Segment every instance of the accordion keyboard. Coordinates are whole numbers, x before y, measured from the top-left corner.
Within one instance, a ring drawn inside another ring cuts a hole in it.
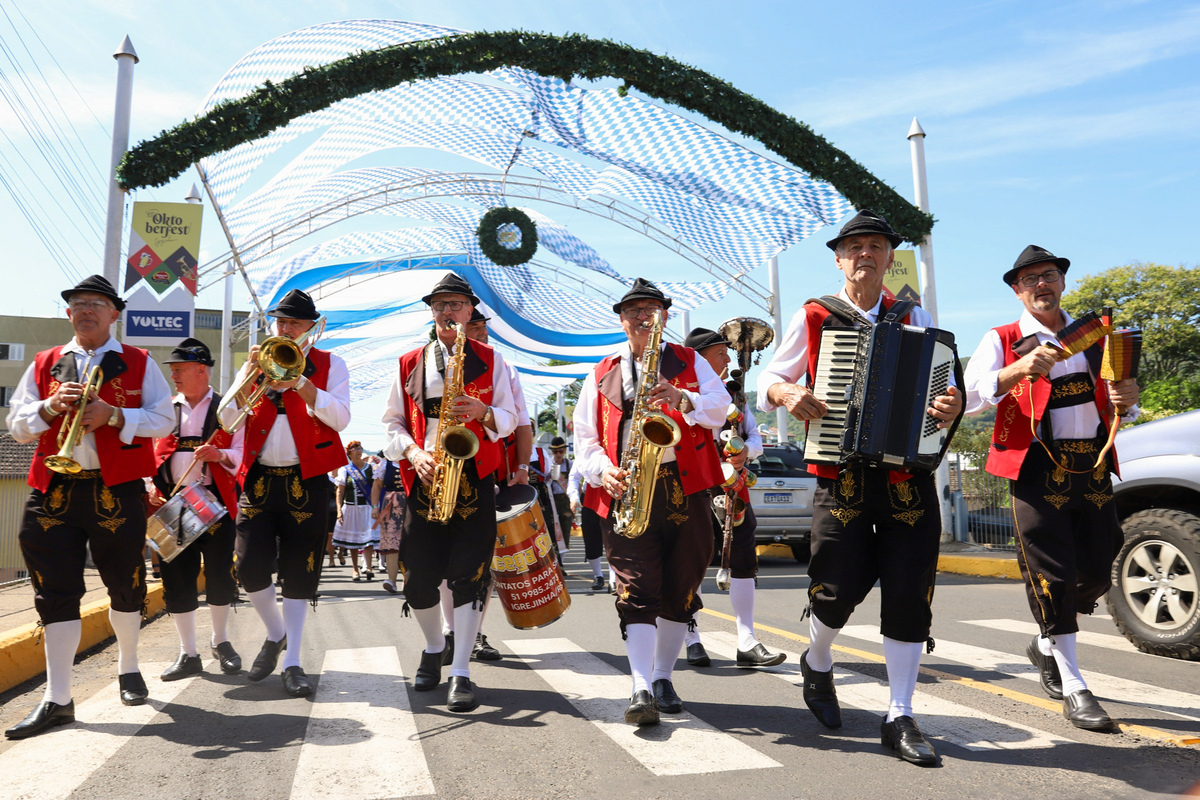
[[[805,460],[814,463],[839,463],[844,458],[843,441],[847,426],[856,365],[863,336],[858,329],[841,329],[831,328],[822,332],[821,344],[812,390],[815,397],[826,404],[828,412],[823,418],[809,421],[804,453]]]

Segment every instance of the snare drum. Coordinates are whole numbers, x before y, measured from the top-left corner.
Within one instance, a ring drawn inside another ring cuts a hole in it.
[[[517,629],[531,629],[546,626],[560,618],[570,606],[570,597],[557,560],[552,533],[548,531],[533,487],[526,484],[503,488],[496,501],[498,523],[496,545],[491,567],[492,578],[509,623]]]
[[[195,483],[184,487],[152,515],[147,521],[147,534],[150,546],[158,553],[162,561],[170,562],[189,545],[217,524],[227,512],[219,500],[202,485]]]

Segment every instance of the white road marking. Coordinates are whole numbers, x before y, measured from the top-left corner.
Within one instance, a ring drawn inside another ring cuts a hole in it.
[[[179,694],[194,681],[195,677],[165,683],[157,677],[169,664],[142,664],[140,669],[150,691],[146,704],[135,706],[122,706],[119,695],[119,684],[115,681],[84,701],[76,701],[76,722],[16,743],[0,757],[0,798],[11,800],[51,800],[68,797]]]
[[[976,709],[922,692],[918,690],[914,697],[914,717],[924,733],[933,739],[945,741],[975,751],[1049,748],[1072,741],[1031,727],[990,715]],[[835,666],[835,687],[840,704],[878,713],[881,721],[890,701],[889,689],[886,685],[867,675]],[[736,659],[736,636],[722,631],[701,633],[706,648],[727,658]],[[763,670],[799,688],[803,681],[800,665],[800,654],[782,650],[787,654],[789,659],[781,665]]]
[[[689,714],[662,715],[659,726],[638,727],[623,722],[624,713],[628,705],[631,686],[630,678],[567,639],[505,640],[506,645],[556,691],[560,693],[600,730],[656,776],[687,775],[778,767],[782,765],[730,735],[719,730]]]
[[[1077,635],[1077,643],[1085,645],[1099,647],[1124,652],[1139,652],[1136,647],[1123,636],[1112,634],[1104,634],[1080,630]],[[1024,634],[1032,637],[1040,632],[1040,628],[1035,622],[1011,619],[990,619],[986,620],[963,620],[965,623],[994,630]]]
[[[396,647],[327,650],[295,773],[290,800],[304,800],[333,797],[343,799],[407,797],[436,793],[414,720]]]
[[[1080,670],[1089,689],[1101,699],[1108,698],[1128,705],[1148,708],[1180,718],[1200,721],[1200,695],[1173,690],[1092,671]],[[1039,682],[1038,670],[1023,656],[959,643],[937,638],[934,654],[938,657],[975,667],[983,670],[1000,672],[1033,682]],[[861,625],[843,627],[841,635],[882,645],[882,636],[874,626]],[[1042,695],[1040,687],[1035,690],[1037,694]]]

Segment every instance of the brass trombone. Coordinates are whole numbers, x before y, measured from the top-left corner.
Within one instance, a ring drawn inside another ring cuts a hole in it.
[[[222,429],[229,433],[234,433],[243,425],[254,407],[273,383],[293,381],[301,376],[306,366],[306,355],[322,334],[327,320],[322,315],[314,326],[294,340],[284,336],[275,336],[267,339],[260,345],[255,365],[237,385],[229,391],[218,406],[217,419]],[[223,420],[223,413],[231,402],[238,402],[242,412],[228,425]],[[239,402],[238,398],[256,384],[249,396]]]
[[[59,450],[57,454],[47,457],[44,462],[47,468],[62,474],[76,474],[82,470],[81,465],[72,457],[74,447],[79,444],[84,433],[82,427],[84,412],[93,391],[97,392],[103,381],[103,372],[99,365],[89,368],[95,352],[89,350],[89,356],[84,366],[84,388],[80,398],[73,409],[67,411],[57,439]]]

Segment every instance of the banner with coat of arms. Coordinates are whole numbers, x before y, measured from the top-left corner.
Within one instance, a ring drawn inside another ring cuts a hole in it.
[[[197,268],[203,205],[199,204],[179,203],[135,202],[133,206],[124,291],[128,292],[141,280],[160,297],[178,283],[183,285],[193,297],[197,292]]]

